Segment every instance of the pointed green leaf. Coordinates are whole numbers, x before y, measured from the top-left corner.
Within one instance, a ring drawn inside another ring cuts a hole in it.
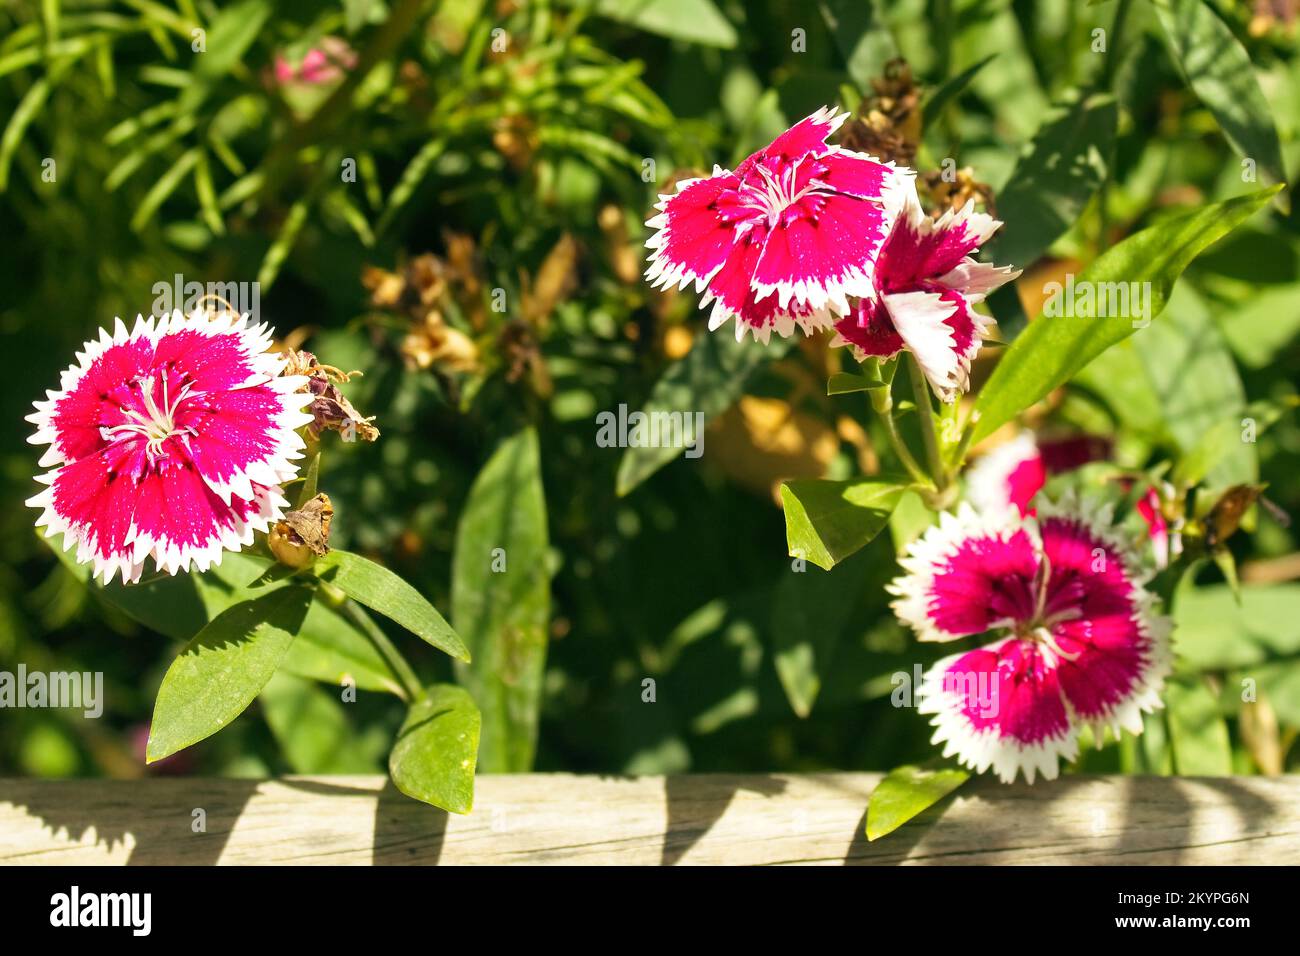
[[[1262,90],[1247,52],[1230,29],[1205,0],[1171,0],[1154,4],[1172,55],[1192,89],[1212,114],[1229,143],[1241,157],[1253,161],[1269,182],[1280,183],[1286,182],[1279,139],[1271,107]]]
[[[1075,315],[1046,315],[1031,323],[1005,352],[977,399],[978,420],[973,439],[976,443],[1063,383],[1109,347],[1125,339],[1162,312],[1176,280],[1198,254],[1261,209],[1281,186],[1211,204],[1162,221],[1124,240],[1094,261],[1076,281],[1076,287],[1094,289],[1091,309],[1078,308]],[[1114,288],[1125,283],[1124,292],[1137,288],[1138,296],[1124,295],[1129,307],[1107,310],[1126,314],[1097,315],[1097,298],[1110,299],[1094,291]],[[1145,310],[1134,305],[1133,299],[1146,299]],[[1062,304],[1049,299],[1047,310],[1054,310]]]
[[[871,794],[867,813],[866,836],[870,842],[891,832],[933,805],[963,784],[971,776],[967,771],[959,769],[929,769],[908,765],[896,768],[887,775]]]
[[[930,94],[922,105],[923,127],[927,127],[938,120],[946,106],[962,94],[982,69],[999,54],[993,53],[977,62],[963,71],[949,79]]]
[[[274,674],[303,621],[312,594],[307,588],[296,587],[277,590],[265,596],[231,606],[200,631],[173,662],[165,674],[156,699],[145,758],[151,763],[210,736],[239,716]]]
[[[412,704],[388,759],[390,774],[399,791],[411,797],[455,813],[469,813],[473,803],[473,783],[480,732],[480,714],[471,697],[464,689],[451,685],[435,685],[429,689],[428,695]]]
[[[387,617],[435,647],[456,658],[469,661],[469,651],[459,636],[432,605],[413,587],[393,572],[359,555],[335,549],[317,561],[313,569],[318,577],[342,591],[358,603]]]
[[[282,662],[282,669],[304,678],[308,678],[338,687],[345,681],[350,681],[358,688],[366,690],[380,690],[400,696],[404,694],[400,681],[369,639],[351,623],[319,599],[313,601],[299,634]],[[357,608],[357,613],[364,615],[364,610]]]
[[[482,711],[483,733],[481,764],[488,772],[521,772],[531,770],[535,751],[550,612],[550,583],[546,507],[540,471],[540,455],[536,431],[528,427],[500,444],[475,480],[461,514],[453,564],[452,591],[453,620],[473,655],[473,663],[456,667],[458,681],[469,690]]]
[[[886,386],[878,374],[874,376],[850,373],[835,373],[827,381],[827,395],[831,396],[843,394],[848,394]]]
[[[840,481],[816,479],[790,481],[782,484],[781,495],[785,516],[789,555],[801,557],[826,570],[864,546],[883,530],[904,489],[900,482],[881,478]]]
[[[1096,94],[1075,102],[1060,115],[1042,126],[997,198],[998,215],[1006,224],[999,232],[989,261],[1023,268],[1030,265],[1076,222],[1083,209],[1105,178],[1107,164],[1114,147],[1118,118],[1117,102],[1107,94]]]

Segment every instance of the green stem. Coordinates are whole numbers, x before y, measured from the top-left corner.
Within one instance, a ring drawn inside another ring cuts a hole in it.
[[[320,587],[343,598],[342,602],[336,605],[341,615],[360,630],[372,644],[397,678],[404,692],[403,697],[408,703],[421,699],[425,694],[423,686],[409,663],[374,621],[352,601],[327,582],[320,582]]]
[[[893,414],[893,405],[890,385],[879,389],[872,389],[870,393],[873,408],[880,418],[888,436],[892,448],[910,477],[920,485],[931,486],[932,483],[911,453],[898,430]]]
[[[977,411],[972,413],[966,424],[962,437],[950,460],[950,467],[952,475],[959,473],[967,455],[975,433],[975,427],[980,416]]]
[[[943,462],[934,425],[934,416],[931,401],[929,387],[917,361],[910,351],[907,354],[909,378],[911,382],[932,481],[937,491],[943,491],[949,483],[948,471]]]
[[[1120,42],[1123,35],[1124,27],[1131,2],[1131,0],[1119,0],[1108,40],[1108,48],[1102,74],[1102,89],[1109,89],[1113,86],[1114,78],[1118,66],[1121,47]]]

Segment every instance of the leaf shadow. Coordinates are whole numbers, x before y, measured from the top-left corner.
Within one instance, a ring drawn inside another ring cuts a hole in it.
[[[723,816],[738,791],[745,789],[767,796],[779,795],[786,787],[786,782],[776,777],[710,775],[671,775],[664,778],[667,816],[660,865],[665,866],[675,865]]]
[[[0,785],[0,799],[24,809],[50,830],[51,839],[81,842],[93,833],[94,845],[109,851],[134,840],[126,865],[214,865],[220,860],[234,827],[258,787],[259,780],[178,778],[150,780],[148,787],[129,780],[109,780],[98,782],[96,800],[87,802],[85,781],[8,781]],[[195,832],[196,810],[202,810],[203,829]]]
[[[372,865],[437,865],[441,856],[449,816],[448,812],[413,799],[401,793],[391,780],[386,780],[376,802],[372,860]]]

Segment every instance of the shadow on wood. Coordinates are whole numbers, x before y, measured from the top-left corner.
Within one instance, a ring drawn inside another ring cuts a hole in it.
[[[1031,786],[977,779],[892,834],[870,843],[863,834],[868,799],[880,774],[835,773],[803,775],[707,775],[672,777],[605,777],[558,774],[482,775],[477,779],[476,810],[468,816],[451,815],[404,797],[383,776],[289,777],[260,781],[176,778],[129,781],[0,781],[0,864],[473,864],[962,864],[1291,863],[1300,858],[1300,777],[1191,778],[1072,776]],[[207,833],[192,832],[193,810],[206,811]]]

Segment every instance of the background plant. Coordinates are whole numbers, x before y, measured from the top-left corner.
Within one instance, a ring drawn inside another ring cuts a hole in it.
[[[155,282],[261,279],[263,317],[337,366],[367,371],[348,394],[385,432],[378,446],[330,449],[328,490],[336,506],[335,544],[387,565],[444,610],[476,661],[458,672],[432,648],[408,647],[420,682],[463,684],[483,708],[482,768],[599,771],[886,769],[928,757],[926,722],[889,702],[892,675],[929,662],[892,619],[883,592],[896,548],[929,520],[915,494],[900,494],[887,529],[829,572],[791,573],[776,489],[782,479],[850,479],[899,471],[866,390],[827,397],[826,378],[850,370],[815,342],[766,349],[704,334],[691,297],[652,295],[638,279],[644,217],[681,172],[732,162],[831,98],[855,110],[871,92],[881,134],[915,142],[917,170],[940,183],[945,159],[991,193],[1005,228],[990,257],[1034,269],[989,304],[1008,343],[1037,311],[1043,285],[1179,214],[1260,190],[1294,168],[1300,77],[1293,25],[1257,19],[1244,4],[971,0],[885,3],[528,3],[132,3],[19,3],[5,7],[0,53],[0,224],[14,241],[2,264],[9,408],[25,409],[76,344],[113,315],[148,310]],[[1300,435],[1288,410],[1299,362],[1300,256],[1295,215],[1278,200],[1189,263],[1159,319],[1038,395],[1021,389],[1004,407],[1038,422],[1111,436],[1123,468],[1171,467],[1218,488],[1259,481],[1282,511],[1295,512]],[[1159,728],[1081,758],[1081,769],[1109,772],[1250,773],[1295,767],[1300,642],[1294,532],[1261,517],[1226,541],[1242,584],[1240,606],[1213,561],[1198,566],[1195,589],[1177,600],[1179,675]],[[7,664],[105,671],[110,710],[98,723],[51,711],[9,711],[0,725],[2,767],[30,774],[144,773],[132,745],[181,634],[119,608],[65,570],[33,535],[25,508],[33,460],[17,410],[0,429],[4,445],[0,652]],[[377,770],[406,713],[376,678],[353,705],[339,701],[337,658],[279,670],[250,715],[182,755],[204,773]],[[594,414],[620,404],[706,411],[712,421],[700,462],[677,461],[674,450],[596,448]],[[356,60],[323,85],[276,82],[276,56],[294,65],[329,37],[344,39]],[[897,53],[912,66],[916,97],[882,96],[870,84]],[[532,576],[492,575],[493,548]],[[902,438],[921,450],[917,414],[902,415]],[[1233,423],[1221,455],[1201,440]],[[1255,443],[1239,441],[1242,417],[1261,423]],[[1240,701],[1242,677],[1258,681],[1256,706]]]

